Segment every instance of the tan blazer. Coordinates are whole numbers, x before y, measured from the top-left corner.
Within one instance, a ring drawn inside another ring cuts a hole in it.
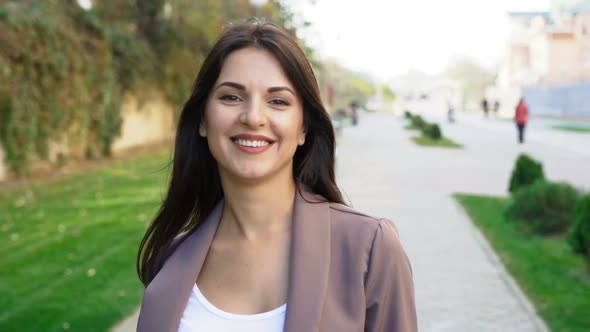
[[[412,332],[417,331],[417,323],[411,267],[407,257],[399,241],[396,230],[390,220],[373,218],[340,204],[326,202],[323,198],[305,191],[296,194],[293,216],[291,255],[286,316],[284,332],[304,332],[319,331],[334,332],[361,331]],[[198,230],[184,239],[145,290],[138,325],[138,332],[176,332],[193,286],[197,278],[215,234],[223,209],[223,200],[204,221]]]

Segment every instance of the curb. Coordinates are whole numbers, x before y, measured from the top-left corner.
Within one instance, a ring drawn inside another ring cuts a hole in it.
[[[468,220],[469,228],[478,243],[491,263],[495,266],[499,273],[501,279],[513,295],[529,317],[535,326],[538,332],[550,332],[550,330],[545,322],[537,313],[533,305],[521,289],[516,281],[509,273],[481,231],[473,223],[463,208],[451,194],[451,198],[456,209]]]

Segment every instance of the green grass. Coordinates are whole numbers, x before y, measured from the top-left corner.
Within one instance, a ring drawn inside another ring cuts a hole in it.
[[[423,146],[435,147],[454,148],[462,148],[462,145],[459,144],[447,138],[442,137],[444,138],[437,140],[435,140],[425,136],[415,136],[410,138],[417,144]]]
[[[580,133],[590,133],[590,126],[583,125],[579,124],[560,124],[556,125],[553,125],[551,128],[558,130],[573,132]]]
[[[147,224],[156,212],[164,192],[168,172],[162,169],[167,163],[168,153],[160,153],[153,155],[115,163],[110,167],[56,181],[35,184],[30,187],[0,191],[0,295],[0,331],[106,331],[117,322],[132,312],[140,302],[143,288],[136,275],[135,268],[136,253]]]
[[[537,311],[547,323],[552,331],[577,332],[590,331],[590,272],[584,259],[580,256],[573,254],[564,237],[557,237],[547,238],[526,233],[514,222],[505,219],[503,212],[510,201],[506,198],[502,198],[459,194],[454,196],[465,209],[475,224],[480,228],[507,268],[534,304]]]

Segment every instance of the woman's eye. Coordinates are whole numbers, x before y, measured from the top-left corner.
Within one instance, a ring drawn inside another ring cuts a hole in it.
[[[241,100],[238,96],[232,95],[224,95],[219,98],[219,99],[223,101],[232,102],[237,102]]]
[[[273,99],[269,101],[271,102],[270,103],[274,105],[282,106],[286,106],[291,105],[286,100],[280,99]]]

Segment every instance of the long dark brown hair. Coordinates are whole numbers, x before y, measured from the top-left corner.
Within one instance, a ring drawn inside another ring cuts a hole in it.
[[[156,275],[164,261],[174,249],[170,247],[175,237],[186,231],[191,232],[197,229],[202,221],[212,211],[223,195],[217,164],[208,147],[207,140],[197,133],[204,115],[208,96],[221,71],[225,59],[233,52],[240,49],[251,47],[268,51],[279,61],[284,71],[303,101],[304,125],[306,132],[305,144],[298,147],[294,155],[293,176],[298,183],[307,186],[311,191],[324,197],[331,202],[344,203],[339,189],[336,184],[334,168],[335,144],[334,130],[328,114],[322,104],[316,78],[309,62],[294,38],[273,24],[255,21],[228,26],[215,44],[205,60],[197,76],[192,93],[182,110],[178,123],[171,178],[167,195],[162,204],[156,218],[148,228],[140,245],[137,260],[137,272],[142,283],[147,286]]]

